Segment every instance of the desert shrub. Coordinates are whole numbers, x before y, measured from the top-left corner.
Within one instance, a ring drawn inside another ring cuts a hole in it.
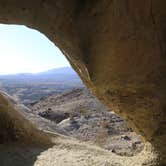
[[[99,131],[96,135],[94,142],[100,146],[103,146],[101,145],[105,144],[105,142],[106,142],[109,135],[108,136],[108,131],[106,129],[102,129],[104,130]]]
[[[81,115],[85,116],[87,114],[87,110],[85,109],[81,109],[80,112]]]

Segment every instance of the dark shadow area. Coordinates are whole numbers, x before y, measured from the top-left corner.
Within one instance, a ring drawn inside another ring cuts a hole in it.
[[[8,95],[2,92],[1,91],[0,98],[0,143],[3,144],[13,142],[17,143],[18,142],[24,143],[29,145],[43,145],[52,144],[49,136],[46,134],[40,131],[31,123],[23,116],[21,112],[19,114],[18,110],[19,110],[23,107],[21,107]]]
[[[22,114],[17,111],[16,108],[18,108],[17,104],[11,97],[6,94],[2,92],[1,91],[0,98],[0,166],[32,166],[36,160],[38,155],[42,152],[53,146],[53,143],[52,143],[49,135],[42,132],[35,128],[35,126],[22,116]]]
[[[43,152],[50,148],[51,146],[32,146],[24,145],[11,144],[7,145],[0,145],[0,165],[3,166],[33,166],[36,160],[37,160],[37,156],[41,154]]]

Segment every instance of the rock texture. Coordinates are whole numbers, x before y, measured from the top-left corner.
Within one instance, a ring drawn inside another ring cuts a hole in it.
[[[22,24],[36,29],[42,32],[50,38],[63,52],[89,88],[105,103],[116,112],[127,120],[129,124],[147,140],[151,142],[158,155],[157,165],[166,165],[166,110],[166,66],[166,61],[165,57],[166,49],[166,36],[165,32],[166,24],[166,0],[127,0],[123,1],[119,0],[93,0],[89,1],[85,0],[71,0],[70,2],[66,0],[38,0],[32,1],[20,0],[0,0],[0,23],[9,23]]]
[[[61,94],[53,94],[44,98],[40,99],[39,101],[32,104],[31,105],[30,109],[20,111],[24,112],[28,112],[26,117],[32,121],[31,117],[32,113],[34,118],[38,120],[37,123],[40,127],[44,119],[51,123],[45,123],[44,126],[53,128],[50,130],[44,127],[44,130],[53,131],[54,133],[58,133],[75,138],[81,141],[91,142],[96,145],[120,155],[125,156],[133,156],[139,153],[143,149],[144,145],[137,134],[130,129],[124,121],[107,107],[102,104],[94,97],[90,91],[85,88],[77,88],[65,92]]]
[[[29,121],[28,122],[22,114],[17,111],[20,107],[11,97],[6,94],[1,92],[0,97],[0,144],[7,144],[14,143],[18,143],[22,145],[26,144],[33,145],[52,145],[50,137],[42,132],[36,129],[34,125],[32,125]]]

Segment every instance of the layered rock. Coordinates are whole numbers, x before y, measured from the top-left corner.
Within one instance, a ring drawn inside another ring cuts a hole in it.
[[[88,1],[84,0],[71,0],[70,2],[66,0],[38,0],[34,1],[18,0],[0,0],[0,23],[12,23],[23,24],[39,30],[49,37],[64,53],[72,65],[79,74],[85,83],[96,95],[101,100],[111,108],[127,120],[132,127],[143,136],[146,140],[150,141],[159,155],[157,164],[162,165],[166,164],[166,146],[165,142],[166,138],[166,105],[165,101],[166,97],[166,92],[165,88],[166,82],[166,62],[165,58],[166,48],[166,37],[165,33],[166,23],[166,0],[149,0],[145,1],[129,0],[124,1],[118,0],[105,0],[101,1],[97,0]]]

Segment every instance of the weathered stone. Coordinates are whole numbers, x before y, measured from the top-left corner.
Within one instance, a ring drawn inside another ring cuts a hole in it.
[[[89,1],[85,0],[38,0],[32,1],[20,0],[0,0],[0,23],[8,23],[23,24],[36,29],[42,32],[60,48],[86,84],[98,97],[102,101],[128,121],[131,126],[147,140],[151,142],[155,149],[159,154],[158,160],[158,165],[166,164],[166,90],[166,56],[165,58],[166,50],[166,0],[124,0],[126,1],[118,0],[93,0]]]
[[[23,116],[18,110],[22,107],[9,96],[6,94],[1,92],[0,97],[0,144],[5,144],[13,142],[16,143],[34,145],[42,145],[40,144],[47,145],[52,145],[50,137],[48,137],[48,135],[40,131]]]

